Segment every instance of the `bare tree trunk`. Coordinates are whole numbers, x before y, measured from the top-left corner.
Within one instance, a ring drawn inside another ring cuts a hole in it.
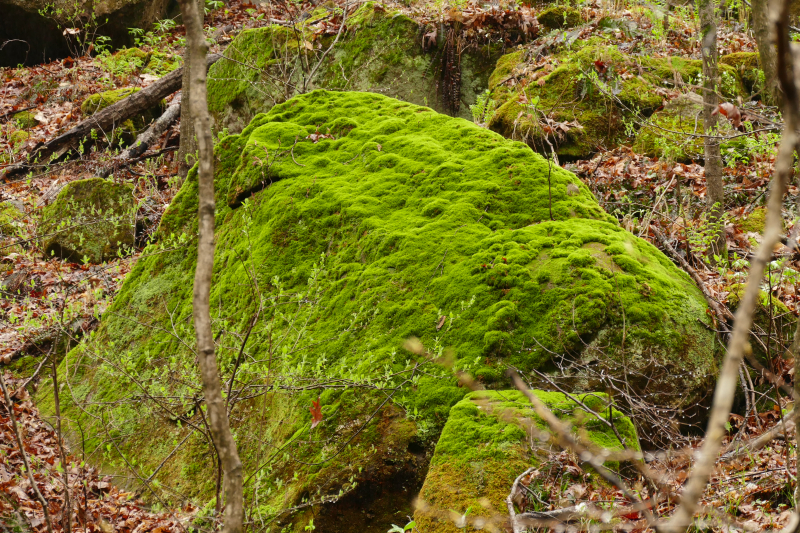
[[[718,76],[717,30],[715,8],[717,3],[713,0],[698,0],[703,70],[703,112],[705,140],[705,175],[707,186],[707,199],[709,210],[709,221],[716,230],[709,255],[712,259],[715,254],[723,257],[727,254],[724,227],[721,222],[724,209],[724,193],[722,177],[722,165],[719,140],[713,137],[716,133],[718,118],[717,111],[719,103],[717,94]]]
[[[61,466],[63,470],[63,478],[65,487],[64,494],[64,510],[62,518],[62,526],[65,533],[71,533],[72,529],[72,505],[70,500],[69,473],[63,441],[63,436],[61,422],[60,399],[60,392],[58,387],[57,368],[57,360],[58,346],[61,335],[60,330],[50,351],[53,386],[53,393],[56,423],[56,436],[58,443]],[[69,341],[67,338],[66,351],[68,347]]]
[[[769,23],[770,0],[752,0],[751,4],[752,16],[752,26],[759,53],[761,67],[765,76],[765,83],[763,99],[768,105],[780,105],[782,95],[777,72],[777,51],[770,32]]]
[[[189,81],[189,69],[185,68],[183,74],[183,79],[181,96],[181,100],[183,104],[180,111],[180,142],[177,156],[179,163],[179,168],[178,172],[180,176],[185,178],[189,170],[197,162],[195,158],[198,148],[198,143],[195,130],[191,107],[189,104],[191,97],[191,87]],[[188,42],[188,26],[187,29],[187,46],[184,55],[184,64],[188,66],[191,59],[191,51]],[[195,0],[195,4],[201,15],[201,22],[204,12],[204,0]],[[186,25],[185,16],[183,16],[185,25]]]
[[[754,311],[758,301],[761,283],[767,263],[772,259],[774,245],[780,240],[782,229],[782,209],[783,198],[793,171],[794,152],[798,145],[797,127],[800,114],[798,107],[798,85],[793,72],[795,62],[789,47],[788,25],[788,12],[789,0],[784,0],[779,15],[772,23],[776,29],[778,49],[778,71],[784,95],[784,123],[783,136],[775,166],[775,171],[769,197],[767,217],[763,240],[752,262],[744,295],[737,310],[732,334],[715,391],[707,432],[701,449],[697,452],[695,465],[682,493],[680,505],[668,523],[660,527],[659,531],[667,533],[683,533],[691,525],[694,514],[714,468],[726,432],[725,425],[729,417],[738,380],[738,368],[746,352],[751,350],[749,341]]]
[[[197,354],[212,437],[223,467],[226,502],[223,529],[223,533],[238,533],[242,531],[243,515],[242,466],[232,434],[225,404],[222,396],[221,383],[217,365],[210,313],[210,293],[214,260],[214,233],[215,215],[213,142],[211,132],[211,119],[208,111],[205,60],[207,49],[202,29],[202,12],[196,0],[180,0],[181,9],[187,36],[187,60],[186,69],[190,74],[184,90],[190,87],[189,98],[182,101],[182,108],[189,108],[199,148],[199,203],[198,216],[199,230],[198,249],[193,298],[193,312],[197,343]]]

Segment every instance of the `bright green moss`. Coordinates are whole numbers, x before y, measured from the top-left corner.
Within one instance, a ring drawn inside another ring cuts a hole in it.
[[[538,432],[549,429],[534,412],[529,400],[520,391],[481,391],[470,393],[451,409],[449,418],[438,441],[420,497],[424,503],[414,516],[420,530],[453,533],[460,531],[449,517],[437,522],[435,515],[451,510],[461,514],[467,513],[471,519],[482,516],[488,518],[505,507],[505,501],[514,479],[527,469],[541,464],[546,457],[549,448],[546,442],[539,443]],[[579,439],[588,438],[587,446],[611,450],[623,450],[623,445],[609,426],[594,416],[578,409],[577,405],[563,394],[555,392],[532,391],[559,418],[573,426],[573,431]],[[613,410],[613,423],[628,448],[639,449],[635,429],[630,420]],[[603,393],[579,397],[590,409],[608,416],[608,410]],[[531,442],[538,442],[539,450],[531,446]],[[608,464],[615,469],[617,464]]]
[[[4,239],[8,238],[12,238],[16,236],[21,226],[21,220],[24,215],[15,205],[10,202],[0,202],[0,238]]]
[[[42,245],[46,257],[53,255],[79,262],[87,257],[90,263],[98,263],[112,258],[119,253],[124,253],[134,245],[134,225],[135,207],[132,185],[118,184],[99,178],[91,178],[71,182],[64,187],[54,201],[43,210],[41,227],[44,237]]]
[[[147,52],[139,48],[126,48],[113,54],[97,56],[96,60],[104,70],[116,76],[128,76],[134,73],[151,75],[161,77],[180,67],[182,63],[181,57],[156,51]]]
[[[553,6],[542,11],[537,17],[538,22],[547,29],[559,29],[570,28],[579,25],[582,21],[580,11],[574,8],[562,6]]]
[[[13,115],[13,118],[17,126],[21,129],[29,129],[34,127],[39,124],[35,117],[35,113],[28,111],[21,111]]]
[[[8,136],[8,140],[10,145],[15,146],[23,143],[29,139],[30,135],[27,131],[21,130],[11,132]]]
[[[697,378],[672,378],[664,387],[681,387],[689,397],[705,388],[705,377],[715,371],[713,334],[702,326],[706,305],[697,287],[654,247],[620,228],[574,175],[550,164],[527,147],[463,120],[372,93],[314,91],[273,107],[268,114],[258,115],[241,134],[223,138],[216,147],[217,241],[212,302],[223,380],[230,376],[238,350],[232,333],[246,330],[261,297],[267,304],[247,344],[248,365],[237,375],[265,386],[282,374],[371,382],[421,361],[400,348],[409,337],[416,337],[437,354],[451,347],[454,367],[469,371],[488,387],[503,387],[506,366],[547,369],[553,352],[581,357],[586,342],[603,351],[609,359],[640,370],[651,356],[670,368],[695,370]],[[247,473],[254,470],[265,441],[273,447],[291,445],[292,457],[312,466],[278,461],[263,482],[260,503],[265,513],[296,505],[301,494],[334,494],[351,473],[365,483],[379,483],[391,464],[403,464],[410,442],[433,442],[447,420],[449,408],[465,395],[448,371],[427,362],[425,376],[403,386],[377,418],[341,453],[322,465],[334,446],[316,446],[316,441],[341,438],[337,428],[349,428],[387,400],[385,394],[360,388],[347,391],[326,390],[320,395],[326,422],[309,438],[309,407],[319,392],[270,393],[246,403],[237,419],[235,430]],[[197,184],[194,170],[164,215],[159,232],[166,250],[149,249],[132,271],[94,338],[66,358],[80,398],[90,398],[94,410],[128,397],[131,386],[176,397],[197,395],[194,355],[180,339],[193,343],[191,293],[195,259]],[[157,431],[174,436],[179,432],[148,402],[114,416],[126,449],[142,451]],[[182,466],[191,458],[181,451],[162,475],[187,493],[209,498],[206,477]],[[98,363],[83,350],[97,350],[128,373]],[[91,428],[95,423],[65,399],[65,411]],[[289,335],[295,348],[269,352],[281,335]],[[144,469],[156,467],[164,457],[155,454],[142,457]],[[302,515],[292,522],[295,531],[311,515]],[[313,142],[309,134],[332,135]],[[187,241],[167,240],[185,232]]]

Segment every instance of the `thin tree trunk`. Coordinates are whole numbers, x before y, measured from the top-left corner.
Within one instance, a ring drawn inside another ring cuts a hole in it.
[[[58,345],[61,335],[59,331],[50,352],[52,372],[54,405],[56,421],[56,436],[58,443],[61,466],[63,470],[63,478],[65,487],[64,494],[64,512],[62,518],[62,526],[65,533],[71,533],[72,529],[72,507],[70,499],[69,473],[63,441],[63,436],[61,422],[60,399],[60,394],[58,386],[57,369],[57,361]],[[64,350],[68,348],[69,340],[68,340]]]
[[[179,169],[178,172],[180,176],[185,178],[192,166],[197,162],[196,157],[198,147],[191,107],[188,103],[191,98],[191,87],[189,81],[189,69],[184,69],[182,88],[181,100],[185,105],[182,106],[180,112],[180,142],[178,152]],[[187,41],[187,45],[184,56],[184,64],[188,66],[190,59],[191,51]],[[202,17],[204,13],[204,0],[195,0],[195,3]]]
[[[717,3],[713,0],[698,0],[698,7],[700,24],[701,46],[703,69],[703,114],[705,135],[712,136],[716,134],[718,119],[717,110],[719,105],[717,93],[718,79],[717,27],[715,9]],[[714,237],[708,254],[712,259],[714,255],[725,257],[726,253],[724,226],[720,223],[724,210],[724,192],[722,178],[722,165],[719,139],[707,136],[704,140],[705,148],[705,175],[707,187],[707,199],[709,210],[709,221],[714,229]]]
[[[695,454],[696,462],[682,493],[680,505],[668,523],[661,526],[658,530],[664,533],[684,533],[693,522],[694,514],[699,507],[699,501],[714,469],[726,430],[725,425],[729,418],[738,379],[738,368],[746,351],[752,350],[749,344],[752,321],[767,263],[772,259],[774,245],[780,240],[782,229],[782,202],[793,170],[794,152],[798,145],[797,127],[800,114],[797,83],[792,74],[795,62],[790,50],[788,32],[788,0],[783,0],[781,15],[772,21],[777,33],[778,54],[780,82],[784,93],[784,124],[783,135],[775,166],[773,181],[769,195],[767,217],[762,243],[752,261],[744,296],[736,312],[734,326],[715,391],[707,431],[701,449]]]
[[[751,4],[752,16],[752,26],[755,39],[757,43],[761,66],[765,77],[765,86],[763,90],[763,100],[770,105],[780,105],[782,95],[777,72],[777,51],[771,36],[769,25],[770,0],[752,0]]]
[[[226,502],[222,533],[238,533],[242,531],[243,515],[242,466],[232,434],[225,404],[222,395],[221,382],[217,365],[210,312],[210,293],[214,260],[214,232],[215,214],[213,142],[211,132],[211,119],[208,111],[205,60],[207,49],[202,29],[202,12],[196,0],[180,0],[181,10],[186,29],[187,43],[187,60],[186,69],[190,74],[185,88],[191,87],[188,99],[182,100],[182,108],[190,108],[199,150],[199,205],[198,214],[199,232],[197,262],[194,284],[193,303],[193,312],[197,343],[197,354],[212,437],[223,467]]]

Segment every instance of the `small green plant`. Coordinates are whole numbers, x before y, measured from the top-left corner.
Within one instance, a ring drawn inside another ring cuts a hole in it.
[[[108,21],[99,22],[93,9],[86,10],[81,2],[74,0],[71,4],[63,5],[58,5],[54,3],[48,3],[38,12],[42,17],[52,20],[65,37],[68,48],[73,57],[82,57],[97,49],[98,29]],[[110,39],[106,37],[100,44],[103,49],[107,49]]]
[[[397,526],[399,525],[392,524],[392,528],[387,533],[404,533],[414,529],[416,525],[415,521],[410,521],[403,527]]]
[[[487,89],[485,92],[477,96],[475,104],[469,106],[475,123],[485,128],[493,116],[497,106],[496,101],[492,99],[490,91]]]

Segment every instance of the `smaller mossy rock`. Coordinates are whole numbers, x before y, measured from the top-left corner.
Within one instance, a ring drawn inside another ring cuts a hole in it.
[[[182,57],[157,51],[145,51],[139,48],[126,48],[115,53],[98,56],[96,60],[104,70],[116,76],[126,76],[137,73],[161,77],[180,67],[182,63]]]
[[[555,6],[544,10],[537,17],[538,22],[543,26],[549,29],[559,29],[570,28],[578,25],[583,21],[579,10],[571,7],[559,6]]]
[[[653,157],[665,157],[672,160],[685,162],[702,156],[704,149],[703,138],[690,136],[694,133],[703,133],[703,121],[702,114],[703,104],[702,97],[694,93],[688,93],[680,95],[666,104],[663,109],[654,114],[649,120],[650,124],[644,125],[639,131],[633,146],[634,151]]]
[[[505,136],[523,141],[540,153],[549,153],[553,147],[561,160],[566,161],[588,158],[599,149],[609,149],[629,139],[625,124],[636,119],[637,115],[648,117],[663,106],[664,87],[691,83],[702,71],[702,62],[680,58],[640,58],[620,52],[614,45],[598,36],[585,42],[575,42],[572,49],[557,51],[549,63],[531,68],[531,56],[527,49],[518,50],[499,59],[496,71],[490,78],[490,90],[496,111],[488,120],[488,128]],[[736,69],[729,65],[720,65],[724,82],[720,89],[727,98],[743,94],[744,90]],[[546,121],[541,115],[544,109],[549,115]]]
[[[540,433],[548,430],[546,424],[536,415],[530,402],[521,391],[480,391],[471,393],[453,407],[436,447],[418,502],[414,518],[420,531],[435,531],[439,533],[456,533],[466,525],[454,523],[449,511],[466,516],[466,521],[476,529],[499,514],[506,515],[506,500],[515,479],[527,469],[543,464],[552,447],[538,439]],[[561,392],[532,391],[543,403],[563,421],[572,425],[574,434],[589,438],[588,447],[620,451],[625,448],[610,428],[595,416],[579,410],[579,406]],[[616,410],[612,410],[613,423],[628,448],[638,450],[636,431],[631,421]],[[608,415],[609,409],[604,394],[578,395],[592,410]],[[529,488],[537,491],[535,480]],[[618,464],[606,464],[610,468],[618,468]],[[533,448],[530,442],[535,442],[539,445]],[[575,478],[575,482],[587,480]]]
[[[107,139],[112,145],[121,142],[129,144],[135,139],[137,132],[142,130],[163,111],[164,104],[162,101],[159,105],[122,122]],[[126,98],[140,90],[136,87],[128,87],[97,93],[86,98],[81,105],[81,112],[88,117],[101,110]],[[103,133],[93,130],[93,136],[103,137]]]
[[[759,295],[759,301],[754,314],[750,343],[754,354],[762,364],[770,369],[772,363],[769,359],[786,354],[793,342],[797,320],[792,312],[776,297],[771,298],[767,292],[762,290]],[[732,311],[736,312],[745,292],[745,284],[734,284],[731,288],[727,302]]]
[[[35,117],[35,113],[28,111],[23,111],[13,115],[13,119],[17,126],[21,129],[29,129],[35,127],[39,122]]]
[[[133,196],[133,186],[126,184],[117,184],[101,178],[91,178],[71,182],[62,189],[52,204],[44,208],[42,215],[42,232],[45,236],[42,245],[46,257],[55,256],[73,261],[81,261],[86,257],[90,263],[101,263],[133,248],[134,240],[135,202]]]
[[[501,46],[494,44],[487,46],[466,48],[460,56],[461,100],[466,104],[455,110],[444,105],[440,99],[441,42],[430,44],[427,53],[423,48],[419,23],[402,13],[385,8],[373,2],[367,2],[347,19],[347,29],[321,63],[308,89],[322,89],[374,92],[416,104],[428,106],[438,111],[472,120],[469,107],[484,92],[495,62],[502,54]],[[299,76],[303,70],[302,59],[308,51],[303,48],[300,54],[300,42],[294,29],[275,25],[241,31],[224,53],[233,61],[219,61],[210,68],[208,79],[208,105],[217,129],[238,133],[260,112],[264,112],[298,93],[298,88],[308,82]],[[309,42],[314,40],[311,29],[302,27],[298,31],[307,32],[305,37]],[[321,39],[323,49],[333,44],[333,36]],[[293,72],[291,79],[287,79],[287,72]]]
[[[736,52],[738,53],[728,54],[720,57],[719,63],[733,68],[737,71],[742,80],[745,90],[750,94],[758,93],[763,87],[764,83],[764,74],[760,66],[760,60],[758,52]]]

